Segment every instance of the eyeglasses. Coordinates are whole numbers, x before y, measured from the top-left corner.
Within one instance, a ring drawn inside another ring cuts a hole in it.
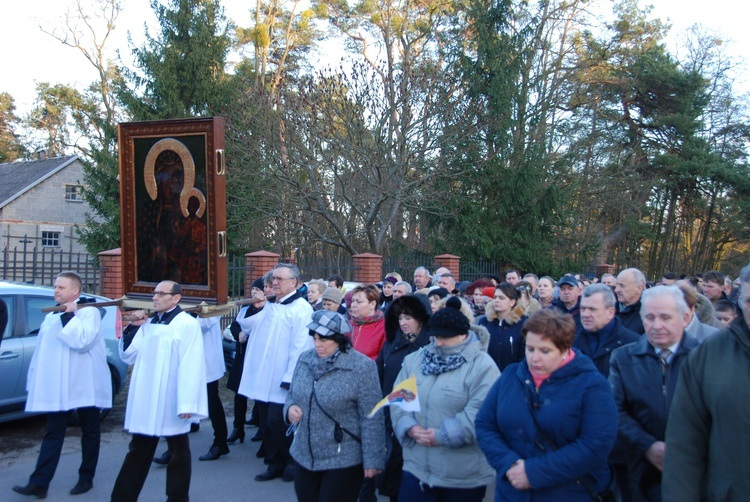
[[[272,279],[273,282],[281,282],[287,280],[293,280],[296,278],[292,277],[286,278],[281,277],[273,276]]]
[[[174,295],[174,293],[169,292],[157,291],[153,291],[151,296],[155,296],[161,298],[168,295]]]

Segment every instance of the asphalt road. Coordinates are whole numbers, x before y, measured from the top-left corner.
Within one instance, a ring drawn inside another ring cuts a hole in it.
[[[193,460],[190,493],[191,501],[197,502],[217,500],[226,501],[252,500],[282,502],[296,500],[292,483],[285,483],[279,479],[265,482],[255,482],[254,476],[266,469],[262,460],[255,457],[259,443],[250,442],[249,438],[255,432],[256,428],[246,427],[246,439],[244,444],[230,445],[231,453],[214,461],[199,461],[198,457],[208,451],[213,437],[210,421],[203,420],[200,431],[190,434],[190,444]],[[86,494],[71,496],[68,492],[77,483],[77,471],[80,464],[80,436],[66,437],[62,458],[48,492],[47,500],[54,501],[99,502],[109,500],[113,485],[127,451],[129,436],[125,434],[107,434],[103,440],[93,489]],[[26,497],[12,491],[12,485],[25,485],[34,468],[39,449],[38,445],[20,455],[0,457],[0,500],[7,502],[37,500],[32,497]],[[165,501],[166,471],[165,467],[153,464],[139,500],[143,502]],[[161,454],[166,448],[166,443],[162,439],[156,454]]]

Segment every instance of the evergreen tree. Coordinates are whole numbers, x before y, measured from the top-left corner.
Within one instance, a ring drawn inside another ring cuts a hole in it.
[[[0,95],[0,163],[10,162],[22,156],[24,149],[15,130],[19,122],[19,118],[15,114],[15,106],[13,98],[9,93],[1,92]]]
[[[120,98],[134,120],[147,120],[204,116],[212,114],[228,101],[228,90],[225,66],[229,42],[227,22],[218,0],[171,0],[164,6],[157,0],[151,0],[151,6],[157,17],[160,27],[159,35],[154,37],[147,33],[145,45],[132,49],[138,71],[123,68],[124,81],[120,88]]]

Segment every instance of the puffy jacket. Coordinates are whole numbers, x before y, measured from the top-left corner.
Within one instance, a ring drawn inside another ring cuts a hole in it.
[[[485,309],[485,315],[477,319],[477,324],[484,327],[489,331],[490,339],[487,351],[502,372],[508,365],[522,360],[524,356],[524,345],[521,330],[527,318],[523,313],[523,309],[519,307],[513,309],[507,318],[501,322],[494,310],[493,303],[489,302]]]
[[[698,346],[699,342],[685,333],[678,349],[672,357],[663,378],[661,360],[644,334],[637,342],[614,351],[610,361],[611,365],[609,378],[615,398],[619,415],[618,435],[626,451],[632,493],[635,500],[658,500],[661,483],[661,472],[644,458],[646,451],[656,441],[664,441],[668,415],[678,378],[679,368],[691,350]]]
[[[477,488],[491,483],[494,475],[477,443],[474,427],[474,419],[487,393],[499,374],[496,364],[486,353],[488,334],[482,329],[479,334],[473,333],[459,346],[439,348],[433,343],[406,357],[396,382],[403,381],[412,375],[416,376],[420,413],[407,412],[394,405],[390,411],[394,433],[403,447],[404,466],[402,470],[409,472],[428,485],[447,488]],[[434,353],[460,353],[467,361],[454,370],[436,375],[423,375],[422,362],[426,351]],[[436,438],[440,444],[436,446],[418,445],[408,434],[409,429],[416,425],[436,429]]]
[[[609,487],[612,478],[607,461],[608,454],[615,441],[617,430],[617,412],[609,384],[597,370],[589,358],[576,351],[576,357],[567,364],[557,369],[536,391],[531,373],[525,361],[509,366],[491,389],[475,421],[478,441],[491,466],[497,471],[495,500],[512,501],[544,501],[555,502],[592,500],[585,488],[577,482],[582,477],[592,491],[602,493]],[[519,459],[524,459],[526,473],[532,490],[516,490],[504,474]],[[532,415],[533,406],[538,424],[555,446],[549,445],[538,431]]]
[[[354,349],[364,354],[374,361],[377,357],[379,352],[385,340],[385,330],[383,312],[377,310],[375,315],[364,319],[351,319],[352,331],[350,335]]]

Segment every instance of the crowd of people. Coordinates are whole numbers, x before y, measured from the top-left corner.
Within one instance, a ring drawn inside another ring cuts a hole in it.
[[[219,395],[221,343],[217,320],[196,319],[180,309],[181,285],[166,280],[154,288],[154,317],[140,310],[122,334],[121,357],[133,365],[125,424],[133,439],[112,493],[112,500],[137,501],[152,461],[167,464],[167,500],[188,501],[191,465],[188,435],[202,418],[210,418],[215,441],[200,461],[212,461],[230,453],[229,445],[245,439],[245,424],[258,424],[259,456],[265,458],[266,470],[254,476],[257,483],[278,479],[293,483],[299,501],[374,501],[379,493],[393,501],[482,501],[493,481],[496,501],[662,501],[741,500],[750,496],[749,455],[740,427],[750,420],[748,380],[750,368],[750,265],[734,281],[717,271],[681,278],[667,272],[654,285],[635,267],[597,278],[570,273],[559,279],[516,271],[459,283],[451,270],[417,267],[410,283],[394,271],[377,284],[358,284],[348,292],[340,275],[304,283],[296,266],[282,263],[252,283],[250,298],[229,327],[238,349],[226,386],[235,393],[231,434]],[[40,348],[30,369],[29,409],[50,413],[37,468],[26,485],[12,488],[19,493],[43,498],[54,473],[70,410],[94,410],[109,403],[105,389],[85,387],[82,382],[100,373],[101,342],[95,309],[77,308],[80,280],[68,272],[59,277],[55,296],[67,312],[48,316],[40,332]],[[85,423],[80,477],[70,494],[84,493],[92,487],[100,438],[92,420]],[[37,383],[54,371],[62,385],[51,389]],[[155,457],[158,439],[166,436],[169,450]],[[403,389],[412,378],[417,388],[413,396]],[[384,397],[391,405],[371,414]],[[74,357],[77,371],[66,375]],[[81,396],[71,400],[73,386]]]

